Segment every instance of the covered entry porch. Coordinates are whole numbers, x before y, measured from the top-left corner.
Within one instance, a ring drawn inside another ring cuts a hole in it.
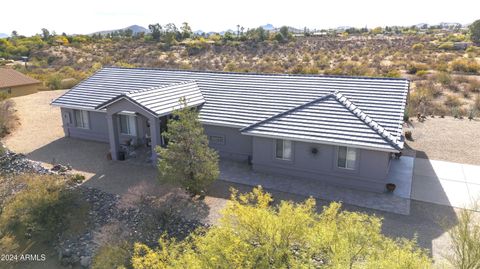
[[[166,141],[161,134],[167,130],[167,123],[172,113],[176,109],[181,108],[182,104],[180,100],[184,98],[188,107],[199,106],[204,103],[203,97],[195,81],[190,81],[176,84],[135,91],[120,95],[98,106],[97,109],[102,109],[106,110],[106,114],[110,152],[112,160],[122,160],[128,157],[130,148],[139,148],[138,152],[144,153],[149,152],[148,161],[155,165],[157,156],[155,149],[158,146],[166,147]]]

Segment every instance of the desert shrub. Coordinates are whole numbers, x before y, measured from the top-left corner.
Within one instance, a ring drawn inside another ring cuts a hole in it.
[[[480,65],[473,59],[458,58],[451,63],[451,67],[453,71],[469,73],[475,73],[479,72],[480,68]]]
[[[471,79],[465,86],[465,91],[467,91],[471,93],[479,93],[480,91],[480,81],[476,79]]]
[[[454,48],[454,43],[452,42],[445,42],[441,44],[440,44],[438,48],[444,50],[453,50]]]
[[[452,83],[452,79],[451,75],[445,72],[440,72],[436,74],[435,78],[438,82],[444,86],[447,86],[451,84]]]
[[[444,103],[446,106],[451,107],[458,107],[462,105],[462,102],[458,96],[454,95],[447,95],[445,100]]]
[[[386,74],[385,76],[387,77],[396,78],[400,78],[401,76],[401,74],[399,70],[389,70]]]
[[[409,110],[410,116],[420,113],[425,115],[430,113],[432,109],[432,105],[435,95],[436,97],[439,93],[436,92],[437,89],[430,83],[419,83],[414,91],[412,91],[409,97]]]
[[[454,118],[458,118],[463,119],[463,117],[467,115],[467,111],[465,109],[455,106],[456,107],[451,107],[451,113]]]
[[[61,89],[62,85],[61,87],[62,78],[60,75],[56,74],[51,74],[47,80],[47,85],[50,89],[55,90]]]
[[[1,138],[10,133],[10,131],[14,128],[16,120],[17,119],[15,115],[14,103],[11,100],[7,99],[6,95],[0,95],[0,138]]]
[[[420,70],[416,72],[416,75],[420,77],[425,77],[430,73],[426,70]]]
[[[471,105],[468,110],[468,119],[472,120],[472,119],[476,118],[478,114],[478,110],[476,109],[474,105]]]
[[[413,50],[418,51],[423,50],[425,46],[423,46],[425,45],[421,43],[417,43],[413,45],[412,48]]]
[[[415,74],[420,71],[424,70],[428,70],[428,66],[426,64],[420,63],[412,63],[407,66],[407,73],[410,74]]]
[[[462,209],[459,214],[458,220],[458,224],[449,231],[449,235],[451,242],[449,255],[447,255],[447,259],[454,268],[469,269],[473,269],[480,268],[480,223],[479,219],[475,217],[475,211],[466,209]]]
[[[480,110],[480,95],[476,95],[474,102],[474,104],[473,104],[476,109],[479,110]]]
[[[433,115],[437,115],[441,117],[443,117],[447,115],[449,111],[448,110],[443,104],[439,103],[434,103],[436,104],[432,105],[432,113]]]
[[[126,242],[122,242],[117,244],[107,244],[100,247],[93,258],[91,268],[94,269],[109,269],[126,268],[130,267],[131,252],[131,246]]]
[[[321,214],[316,213],[316,205],[313,197],[299,204],[284,200],[276,207],[271,206],[273,198],[259,188],[255,188],[252,193],[239,195],[234,191],[231,199],[222,213],[219,223],[207,230],[195,233],[185,240],[180,242],[164,237],[160,238],[158,248],[152,249],[145,245],[136,242],[132,261],[133,267],[138,269],[155,268],[426,268],[430,267],[431,261],[424,250],[418,248],[415,242],[404,239],[394,240],[381,234],[381,219],[377,217],[355,212],[342,211],[340,203],[332,203],[324,208]]]
[[[18,236],[23,235],[35,237],[41,240],[51,240],[58,232],[63,230],[66,226],[66,217],[74,206],[74,198],[72,192],[68,190],[64,179],[58,176],[42,175],[28,175],[22,178],[26,185],[24,189],[18,193],[5,203],[3,210],[0,216],[0,230],[3,232],[10,232]]]
[[[80,174],[75,174],[71,176],[70,179],[73,183],[81,183],[85,180],[85,176],[84,176]]]
[[[62,79],[60,82],[60,88],[63,89],[70,89],[74,87],[74,86],[78,84],[78,80],[74,78],[68,78],[66,79]]]
[[[15,236],[9,233],[5,234],[0,237],[0,249],[1,253],[16,253],[19,248],[19,245]]]

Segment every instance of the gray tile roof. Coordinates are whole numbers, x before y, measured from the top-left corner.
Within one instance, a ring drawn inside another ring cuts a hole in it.
[[[359,147],[378,148],[389,150],[402,150],[404,141],[400,141],[367,115],[339,92],[337,91],[283,112],[249,126],[241,130],[242,134],[267,137],[281,138],[311,142],[332,144]]]
[[[203,104],[205,101],[203,96],[196,82],[194,81],[185,81],[187,82],[176,83],[164,86],[158,86],[140,90],[136,90],[121,94],[95,107],[95,109],[102,109],[115,102],[122,99],[122,98],[127,99],[141,106],[146,109],[154,115],[159,117],[171,113],[173,110],[181,107],[180,98],[185,98],[188,106],[197,106]]]
[[[336,91],[340,92],[397,140],[401,137],[403,115],[405,107],[409,84],[408,80],[402,79],[300,75],[268,74],[236,73],[134,68],[126,68],[108,67],[100,70],[51,103],[55,105],[81,109],[94,109],[101,104],[121,94],[153,87],[163,86],[181,82],[195,80],[205,100],[200,113],[200,117],[203,123],[243,128]]]

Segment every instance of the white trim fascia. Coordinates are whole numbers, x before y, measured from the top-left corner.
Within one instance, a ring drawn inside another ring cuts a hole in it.
[[[78,110],[82,110],[94,112],[101,112],[106,113],[106,110],[99,110],[87,108],[81,107],[72,106],[64,105],[54,104],[50,104],[53,106],[57,106],[61,108],[71,109]]]

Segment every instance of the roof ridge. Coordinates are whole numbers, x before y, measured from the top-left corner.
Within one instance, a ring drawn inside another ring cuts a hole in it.
[[[196,80],[188,80],[184,81],[181,81],[181,82],[163,85],[154,86],[146,88],[134,90],[125,93],[120,94],[123,95],[127,96],[131,94],[145,92],[159,89],[186,84],[195,83],[196,85]]]
[[[380,80],[404,81],[408,82],[409,80],[405,78],[380,77],[360,76],[336,75],[314,74],[300,74],[278,73],[272,73],[250,72],[233,72],[227,71],[205,70],[182,69],[168,68],[142,67],[127,67],[109,66],[105,66],[101,69],[109,68],[113,69],[140,70],[151,70],[174,71],[179,71],[195,73],[206,73],[229,74],[249,75],[266,76],[274,76],[297,77],[316,77],[339,78],[351,79]]]
[[[383,138],[398,150],[401,150],[401,146],[399,146],[399,141],[387,130],[374,120],[367,114],[361,109],[357,106],[344,95],[340,91],[335,91],[332,95],[336,100],[351,112],[359,119],[363,122]]]
[[[253,128],[264,123],[276,118],[281,117],[292,112],[305,107],[313,104],[326,99],[332,96],[333,96],[334,93],[330,93],[322,96],[313,100],[312,100],[300,105],[287,110],[279,113],[260,121],[254,123],[248,126],[241,129],[240,128],[240,132],[243,132]]]

